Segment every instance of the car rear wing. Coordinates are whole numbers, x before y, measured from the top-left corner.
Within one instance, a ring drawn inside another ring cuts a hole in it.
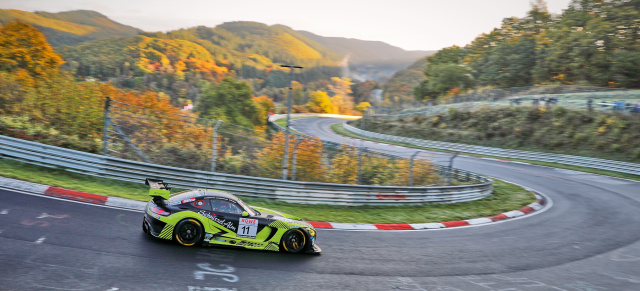
[[[170,193],[170,188],[167,183],[165,183],[161,180],[155,179],[151,179],[147,178],[145,181],[145,184],[150,186],[150,188],[149,195],[155,199],[162,199],[166,200],[169,199]]]

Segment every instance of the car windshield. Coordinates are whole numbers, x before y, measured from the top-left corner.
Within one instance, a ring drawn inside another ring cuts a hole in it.
[[[250,216],[255,216],[259,214],[256,210],[250,207],[246,204],[240,199],[238,197],[237,201],[240,205],[243,208],[248,212]]]

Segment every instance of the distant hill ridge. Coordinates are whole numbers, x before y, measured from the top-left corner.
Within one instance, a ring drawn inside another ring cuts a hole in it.
[[[110,19],[99,12],[87,10],[78,10],[54,13],[38,11],[33,13],[19,10],[10,10],[0,9],[0,23],[6,23],[18,19],[28,23],[38,28],[46,35],[48,40],[53,46],[72,45],[88,41],[108,38],[121,37],[130,37],[138,34],[141,30],[130,26],[121,24]]]
[[[297,31],[284,25],[268,25],[256,22],[244,21],[226,22],[213,28],[202,26],[175,30],[166,33],[146,32],[134,27],[115,22],[99,12],[87,10],[78,10],[54,13],[38,11],[34,12],[0,9],[0,24],[18,19],[33,25],[42,31],[54,47],[73,46],[93,41],[115,38],[129,38],[139,34],[162,39],[180,39],[193,42],[207,49],[217,61],[224,60],[237,64],[248,62],[249,65],[259,70],[274,63],[295,63],[307,67],[342,67],[342,74],[353,79],[383,81],[391,77],[395,73],[406,68],[422,58],[433,53],[432,51],[407,51],[380,41],[370,41],[338,37],[323,37],[307,31]],[[104,44],[95,44],[93,50],[100,54],[99,47]]]

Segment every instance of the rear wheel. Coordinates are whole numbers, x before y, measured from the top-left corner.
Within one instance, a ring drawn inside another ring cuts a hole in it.
[[[174,233],[174,237],[176,241],[180,244],[184,246],[191,246],[196,245],[200,243],[203,237],[204,232],[201,224],[198,220],[192,219],[186,219],[181,221],[176,225]]]
[[[143,218],[142,228],[144,233],[148,235],[148,236],[152,236],[151,235],[148,224],[147,223]]]
[[[301,229],[291,229],[286,232],[283,236],[281,242],[282,249],[287,252],[292,253],[297,253],[304,249],[306,242],[306,236]]]

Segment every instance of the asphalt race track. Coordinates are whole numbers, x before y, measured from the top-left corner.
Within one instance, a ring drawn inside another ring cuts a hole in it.
[[[473,227],[418,231],[357,231],[319,230],[317,243],[323,250],[322,256],[294,255],[272,252],[239,250],[213,247],[185,248],[169,242],[149,238],[141,232],[142,213],[42,197],[0,189],[0,290],[325,290],[583,290],[640,290],[640,183],[578,172],[501,161],[458,156],[454,166],[499,178],[535,189],[550,199],[550,208],[516,219]],[[335,119],[296,119],[291,124],[296,130],[328,140],[351,142],[368,148],[410,155],[416,150],[354,140],[338,136],[327,129],[329,124],[343,121]],[[448,162],[448,154],[435,154],[436,162]]]

